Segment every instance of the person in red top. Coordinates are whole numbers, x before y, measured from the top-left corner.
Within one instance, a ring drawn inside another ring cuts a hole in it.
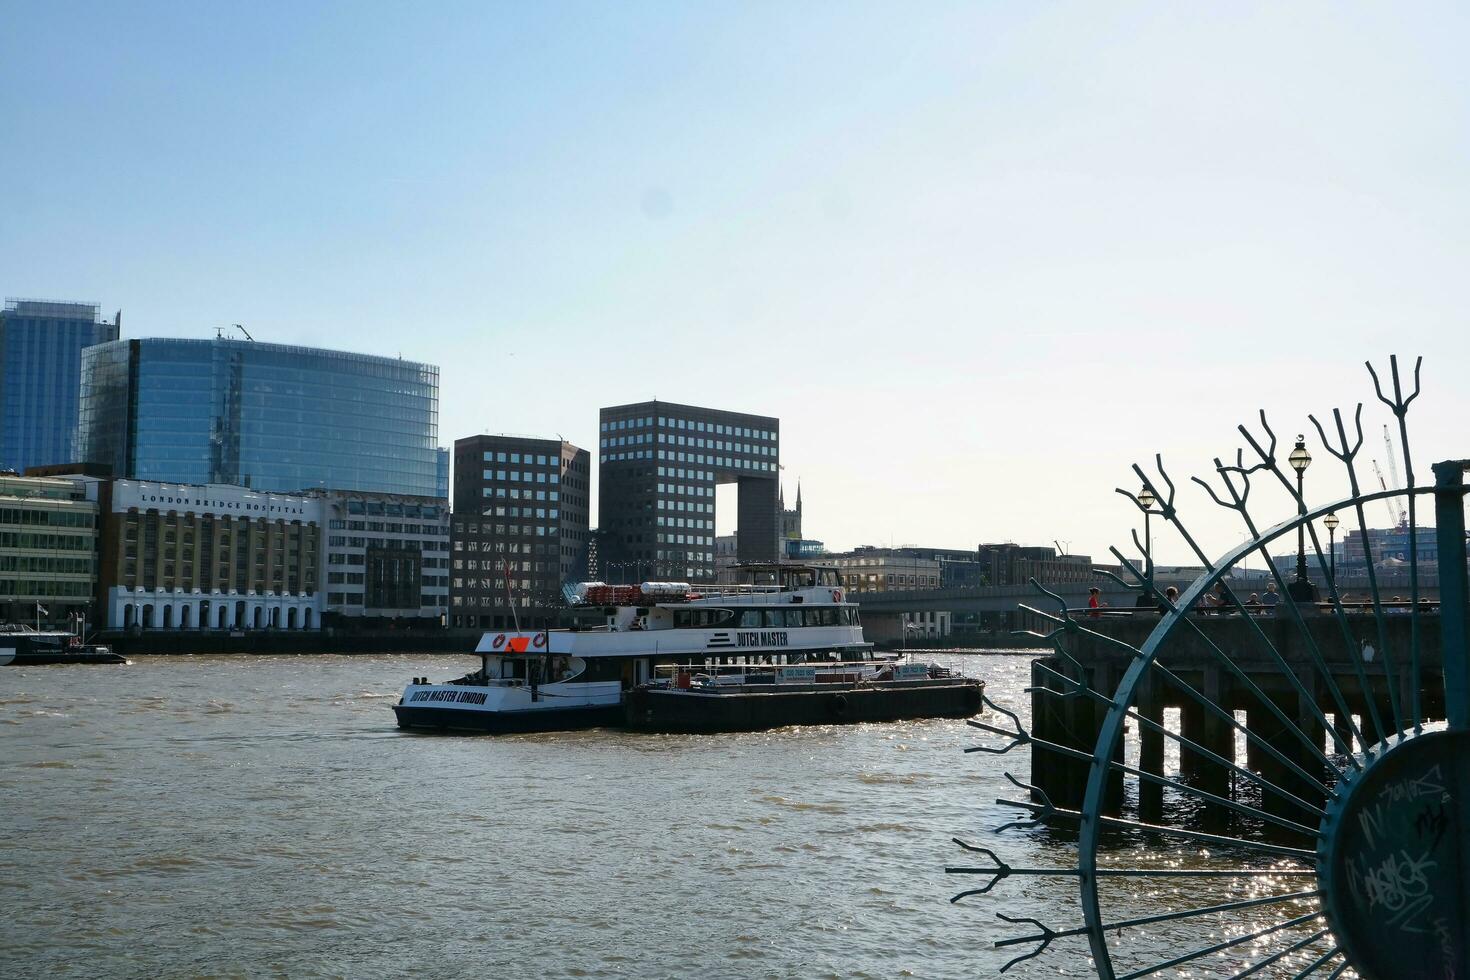
[[[1089,590],[1089,597],[1088,604],[1090,611],[1089,616],[1096,618],[1100,618],[1100,589],[1092,586]]]

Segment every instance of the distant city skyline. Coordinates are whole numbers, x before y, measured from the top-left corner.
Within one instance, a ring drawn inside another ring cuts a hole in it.
[[[1141,522],[1114,487],[1137,489],[1128,465],[1162,452],[1205,551],[1218,555],[1245,531],[1187,480],[1241,445],[1233,427],[1265,407],[1280,440],[1309,435],[1308,497],[1325,501],[1346,491],[1305,417],[1365,401],[1365,457],[1380,455],[1385,420],[1361,361],[1425,355],[1424,392],[1409,416],[1419,480],[1433,459],[1470,456],[1463,429],[1470,398],[1459,378],[1470,352],[1464,300],[1467,133],[1445,121],[1467,118],[1466,10],[1448,3],[1401,8],[1241,5],[1224,12],[1151,3],[1122,8],[713,5],[372,8],[76,4],[15,7],[0,82],[10,151],[0,161],[7,202],[0,240],[4,295],[94,300],[129,311],[123,337],[207,337],[237,321],[264,342],[327,347],[441,365],[441,443],[484,431],[522,432],[595,446],[598,407],[656,399],[781,418],[783,478],[806,488],[806,532],[837,551],[864,544],[1062,543],[1100,558]],[[1156,533],[1160,561],[1194,563],[1177,539]],[[1291,510],[1280,489],[1260,491],[1281,518]]]

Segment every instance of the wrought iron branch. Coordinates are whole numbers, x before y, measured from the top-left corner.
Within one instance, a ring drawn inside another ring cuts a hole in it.
[[[1063,690],[1059,690],[1043,685],[1031,685],[1022,691],[1027,694],[1038,693],[1048,694],[1063,701],[1085,693],[1097,693],[1088,684],[1049,667],[1043,661],[1035,661],[1034,667],[1054,677],[1061,683]],[[1074,658],[1059,650],[1061,656],[1081,669],[1080,663]]]
[[[1363,432],[1361,420],[1363,405],[1360,401],[1356,407],[1354,421],[1356,432],[1356,443],[1349,449],[1345,425],[1343,425],[1341,410],[1334,408],[1333,413],[1340,449],[1333,446],[1315,415],[1309,413],[1308,417],[1316,430],[1323,445],[1327,452],[1351,468],[1353,461],[1363,444]]]
[[[1244,425],[1238,425],[1237,429],[1261,459],[1261,464],[1252,468],[1254,470],[1265,470],[1275,475],[1300,506],[1302,501],[1290,479],[1285,475],[1278,465],[1275,455],[1278,440],[1274,431],[1270,428],[1264,408],[1259,413],[1261,426],[1269,437],[1269,447],[1263,447],[1255,435]]]
[[[1167,495],[1160,495],[1157,489],[1136,463],[1132,468],[1143,483],[1155,496],[1161,508],[1160,512],[1167,520],[1174,512],[1174,502],[1176,495],[1176,486],[1163,467],[1161,454],[1155,454],[1155,466],[1161,478],[1167,486],[1168,490]]]
[[[990,875],[990,880],[981,886],[967,890],[953,896],[950,900],[952,904],[972,895],[982,895],[988,893],[1002,880],[1010,876],[1013,869],[998,857],[992,850],[967,843],[956,836],[952,841],[968,852],[981,854],[994,863],[994,867],[976,867],[972,868],[946,867],[944,872],[952,874]]]
[[[1243,462],[1243,450],[1237,450],[1237,463],[1233,466],[1227,466],[1216,456],[1213,461],[1215,468],[1231,498],[1229,501],[1222,498],[1208,482],[1198,477],[1190,477],[1193,481],[1202,487],[1217,505],[1245,514],[1247,501],[1251,488],[1249,474],[1266,467],[1266,463],[1247,468]],[[1230,473],[1238,474],[1243,487],[1238,490]]]
[[[1060,813],[1045,791],[1033,785],[1020,782],[1013,774],[1008,771],[1003,774],[1008,781],[1018,788],[1025,790],[1032,795],[1039,798],[1041,803],[1033,800],[1021,801],[997,798],[996,804],[1029,811],[1033,819],[1022,821],[1012,821],[995,828],[994,833],[998,834],[1009,829],[1030,829],[1041,825]]]
[[[1373,380],[1376,394],[1379,400],[1387,406],[1397,418],[1402,419],[1406,414],[1410,405],[1420,394],[1420,373],[1423,357],[1417,357],[1414,372],[1414,391],[1406,399],[1402,393],[1402,388],[1396,355],[1390,355],[1390,368],[1393,387],[1393,399],[1388,398],[1384,395],[1378,374],[1369,360],[1364,362]]]
[[[1032,942],[1037,942],[1036,948],[1030,952],[1012,959],[1002,967],[999,972],[1004,973],[1017,964],[1041,955],[1057,936],[1056,932],[1037,919],[1026,917],[1012,917],[998,912],[996,917],[1010,924],[1029,924],[1034,926],[1040,931],[1036,934],[997,941],[994,945],[998,948]]]
[[[1207,555],[1190,534],[1178,517],[1174,504],[1176,493],[1176,486],[1163,467],[1161,454],[1156,454],[1155,460],[1160,476],[1168,486],[1168,492],[1166,496],[1161,497],[1147,476],[1137,464],[1133,464],[1133,470],[1138,477],[1155,495],[1161,503],[1161,508],[1158,512],[1167,522],[1171,524],[1205,567],[1213,570],[1213,565]]]
[[[982,693],[981,700],[983,705],[1009,718],[1014,726],[1014,730],[1001,728],[971,719],[966,722],[971,727],[1007,738],[1009,742],[1000,748],[985,746],[972,746],[964,749],[964,753],[981,752],[1002,755],[1021,745],[1029,744],[1032,740],[1032,736],[1025,728],[1015,713],[997,704]]]

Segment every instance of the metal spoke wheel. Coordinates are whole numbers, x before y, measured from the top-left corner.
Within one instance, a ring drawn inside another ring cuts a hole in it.
[[[1138,562],[1112,549],[1126,575],[1115,582],[1139,595],[1144,614],[1112,620],[1094,610],[1075,612],[1057,594],[1037,586],[1059,609],[1025,609],[1045,623],[1055,654],[1033,664],[1033,721],[1029,729],[1001,705],[987,704],[1010,723],[970,722],[1007,741],[968,750],[997,753],[1029,745],[1033,771],[1020,799],[1000,801],[1023,812],[1006,827],[1075,835],[1077,865],[1062,869],[1010,867],[988,848],[956,840],[981,861],[947,871],[981,878],[954,899],[988,893],[1006,878],[1073,876],[1079,885],[1080,923],[1066,928],[998,913],[1032,930],[995,943],[1017,953],[1004,969],[1065,948],[1087,955],[1099,976],[1452,978],[1470,975],[1470,700],[1463,461],[1437,464],[1434,486],[1415,487],[1405,416],[1420,387],[1406,397],[1395,358],[1388,395],[1369,364],[1377,394],[1396,419],[1407,487],[1365,491],[1355,461],[1363,443],[1361,403],[1349,426],[1335,409],[1331,435],[1311,417],[1323,448],[1344,466],[1351,494],[1327,506],[1311,508],[1302,496],[1302,473],[1312,459],[1301,436],[1282,467],[1275,436],[1261,413],[1262,436],[1239,426],[1254,460],[1215,461],[1215,481],[1195,480],[1215,503],[1238,513],[1248,540],[1219,559],[1206,556],[1175,508],[1176,486],[1156,458],[1156,478],[1135,465],[1143,490],[1124,495],[1171,526],[1205,569],[1178,597],[1161,590],[1148,546]],[[1260,528],[1246,506],[1254,481],[1280,484],[1295,503],[1294,516]],[[1373,532],[1367,510],[1384,505],[1404,515],[1392,532]],[[1296,570],[1275,565],[1268,553],[1296,538]],[[1319,539],[1319,521],[1334,539],[1340,516],[1347,528],[1341,552]],[[1433,526],[1420,527],[1426,506],[1434,512]]]

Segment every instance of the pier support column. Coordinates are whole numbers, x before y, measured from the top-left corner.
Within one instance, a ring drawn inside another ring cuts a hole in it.
[[[1341,746],[1334,739],[1333,751],[1354,751],[1360,749],[1361,745],[1355,745],[1350,716],[1342,713],[1340,709],[1333,719],[1333,728],[1341,742]]]
[[[1317,711],[1327,698],[1319,672],[1307,665],[1297,667],[1297,676],[1308,696],[1297,693],[1296,719],[1297,727],[1309,735],[1314,745],[1322,750],[1327,740],[1326,729],[1317,717]],[[1290,785],[1285,787],[1307,802],[1320,806],[1325,804],[1326,796],[1317,785],[1310,784],[1291,773]],[[1307,773],[1316,775],[1325,783],[1327,779],[1327,770],[1315,754],[1310,752],[1305,745],[1301,745],[1299,754],[1300,764]],[[1297,807],[1297,818],[1302,817],[1301,807]]]
[[[1091,704],[1085,696],[1063,697],[1047,691],[1062,692],[1062,683],[1040,669],[1042,663],[1075,680],[1076,669],[1058,658],[1052,657],[1032,662],[1032,715],[1031,732],[1036,739],[1061,745],[1090,754],[1094,745],[1088,738],[1093,734]],[[1033,745],[1031,756],[1031,784],[1046,793],[1055,806],[1072,809],[1080,808],[1085,792],[1088,770],[1088,763]]]
[[[1160,731],[1139,723],[1139,767],[1143,772],[1163,776],[1165,753],[1165,737]],[[1159,682],[1153,676],[1147,676],[1141,684],[1136,711],[1143,718],[1158,725],[1163,726],[1163,700]],[[1163,787],[1159,784],[1140,779],[1139,796],[1140,819],[1146,822],[1157,822],[1162,816]]]
[[[1124,774],[1121,769],[1111,768],[1108,774],[1104,811],[1107,815],[1116,816],[1121,813],[1124,799]],[[1107,663],[1101,663],[1092,669],[1092,688],[1109,697],[1114,694],[1122,672]],[[1087,699],[1091,712],[1091,735],[1094,747],[1109,708],[1091,699]],[[1120,735],[1112,754],[1112,761],[1122,765],[1125,761],[1126,735]]]
[[[1231,727],[1221,718],[1191,699],[1183,708],[1181,714],[1183,736],[1201,747],[1229,761],[1234,761],[1234,741]],[[1181,774],[1205,791],[1223,796],[1229,795],[1231,773],[1227,767],[1187,747],[1181,747]],[[1199,692],[1211,703],[1228,711],[1233,695],[1233,684],[1224,669],[1214,664],[1203,668]]]

